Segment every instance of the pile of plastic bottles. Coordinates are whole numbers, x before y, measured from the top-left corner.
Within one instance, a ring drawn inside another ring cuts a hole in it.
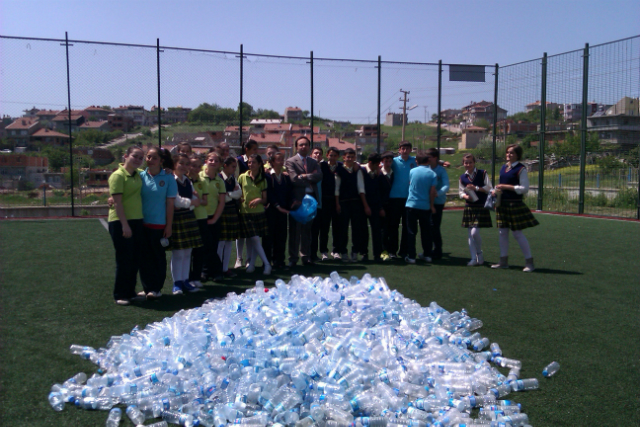
[[[211,426],[220,427],[228,425],[308,427],[314,425],[330,427],[526,426],[529,422],[520,405],[504,399],[510,392],[538,389],[538,379],[520,379],[521,362],[503,356],[499,346],[475,331],[482,326],[482,321],[470,317],[464,309],[451,313],[432,302],[427,308],[389,288],[383,278],[372,278],[369,274],[348,280],[333,272],[329,278],[293,276],[289,284],[279,279],[274,289],[266,289],[261,281],[242,295],[231,293],[224,299],[208,301],[200,307],[182,311],[142,329],[134,328],[130,334],[112,337],[105,349],[73,345],[70,351],[98,365],[99,372],[89,378],[83,373],[53,387],[48,399],[55,410],[62,410],[67,402],[88,410],[111,410],[106,425],[112,427],[119,425],[123,411],[115,405],[125,405],[127,415],[136,426],[154,417],[164,420],[153,425]],[[494,365],[510,369],[505,377]]]

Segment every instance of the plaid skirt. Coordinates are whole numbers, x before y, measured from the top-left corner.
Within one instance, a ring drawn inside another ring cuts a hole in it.
[[[264,212],[258,213],[252,213],[240,214],[240,221],[241,225],[240,232],[240,238],[248,238],[256,236],[262,237],[266,235],[268,230],[266,216]]]
[[[193,211],[189,210],[176,210],[174,213],[172,235],[169,240],[170,240],[169,250],[176,250],[202,247],[203,245],[199,227]]]
[[[234,241],[239,238],[240,227],[239,214],[236,206],[234,202],[234,204],[226,204],[222,215],[220,219],[221,223],[220,234],[219,241]]]
[[[475,227],[480,228],[492,228],[492,222],[490,213],[489,209],[482,207],[471,206],[465,205],[462,222],[462,227],[465,228]]]
[[[520,230],[538,225],[539,223],[535,218],[530,210],[522,200],[505,200],[503,199],[499,207],[496,208],[496,222],[498,228],[508,228],[514,231]]]

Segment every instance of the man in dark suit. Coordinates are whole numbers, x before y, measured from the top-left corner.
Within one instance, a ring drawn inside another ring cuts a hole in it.
[[[295,142],[295,147],[298,154],[286,160],[286,169],[293,185],[293,199],[297,202],[301,203],[304,196],[308,194],[318,200],[319,197],[318,192],[317,185],[322,179],[322,173],[318,164],[314,159],[308,156],[310,151],[311,142],[309,138],[305,136],[301,136]],[[312,266],[313,262],[310,258],[310,249],[312,234],[313,221],[303,224],[299,223],[290,216],[289,223],[289,266],[294,266],[301,255],[303,264]]]

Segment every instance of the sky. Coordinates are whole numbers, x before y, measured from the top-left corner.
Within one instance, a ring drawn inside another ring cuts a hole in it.
[[[308,57],[314,54],[314,111],[317,115],[356,122],[375,122],[377,103],[377,70],[374,63],[322,61],[316,58],[340,58],[393,61],[458,64],[506,65],[585,47],[585,42],[594,45],[640,34],[640,2],[636,0],[580,1],[561,0],[459,1],[328,1],[188,1],[140,0],[80,1],[0,0],[0,35],[26,37],[63,39],[66,30],[72,40],[154,45],[159,37],[161,46],[238,52],[242,43],[245,53]],[[157,103],[156,52],[152,49],[77,44],[70,48],[72,106],[136,104],[149,108]],[[0,41],[0,113],[14,115],[36,102],[40,108],[59,108],[67,104],[65,48],[54,42],[33,42],[4,39]],[[213,54],[167,50],[161,56],[163,106],[181,105],[195,107],[203,102],[235,107],[239,99],[239,60],[232,54]],[[244,62],[244,100],[257,108],[270,108],[282,113],[287,105],[310,110],[309,60],[287,60],[248,56]],[[437,111],[437,66],[382,65],[382,113],[400,110],[400,89],[411,91],[409,105],[419,105],[410,114],[410,119],[420,120]],[[487,83],[464,84],[443,89],[443,109],[474,101],[493,98],[492,68],[486,68]]]

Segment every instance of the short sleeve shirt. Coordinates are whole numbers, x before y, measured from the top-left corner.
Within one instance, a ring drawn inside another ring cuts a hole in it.
[[[156,175],[151,175],[147,169],[139,172],[142,180],[142,192],[141,190],[144,223],[152,225],[166,225],[166,199],[171,198],[175,198],[177,194],[177,185],[174,176],[166,174],[163,169]]]
[[[198,176],[197,180],[191,180],[194,190],[197,191],[198,195],[197,197],[202,200],[204,195],[209,195],[209,187],[207,182]],[[207,206],[199,206],[194,208],[194,213],[197,220],[206,219],[207,217]],[[209,204],[209,197],[207,197],[207,201]]]
[[[418,166],[415,157],[410,156],[407,160],[403,160],[401,156],[398,156],[393,159],[392,168],[394,175],[394,179],[389,197],[392,198],[407,198],[409,191],[410,171]]]
[[[121,195],[125,216],[127,220],[142,219],[143,215],[141,194],[142,180],[137,170],[132,173],[127,172],[123,164],[120,164],[118,169],[112,173],[108,180],[110,195]],[[108,221],[111,222],[120,220],[116,212],[115,206],[109,208]]]
[[[256,185],[248,172],[246,172],[238,177],[238,182],[242,189],[244,199],[241,206],[240,213],[257,213],[264,212],[264,207],[261,203],[251,209],[249,206],[250,201],[262,197],[262,191],[267,191],[267,183],[266,179],[262,180],[259,184]]]
[[[208,185],[208,193],[209,191],[208,202],[206,208],[208,217],[215,215],[219,202],[219,194],[226,194],[226,188],[224,182],[221,177],[217,174],[213,179],[209,178],[205,173],[201,173],[200,176]]]
[[[437,176],[434,171],[425,166],[420,166],[410,171],[410,182],[406,207],[425,210],[430,209],[430,193],[431,187],[435,187],[437,182]]]

